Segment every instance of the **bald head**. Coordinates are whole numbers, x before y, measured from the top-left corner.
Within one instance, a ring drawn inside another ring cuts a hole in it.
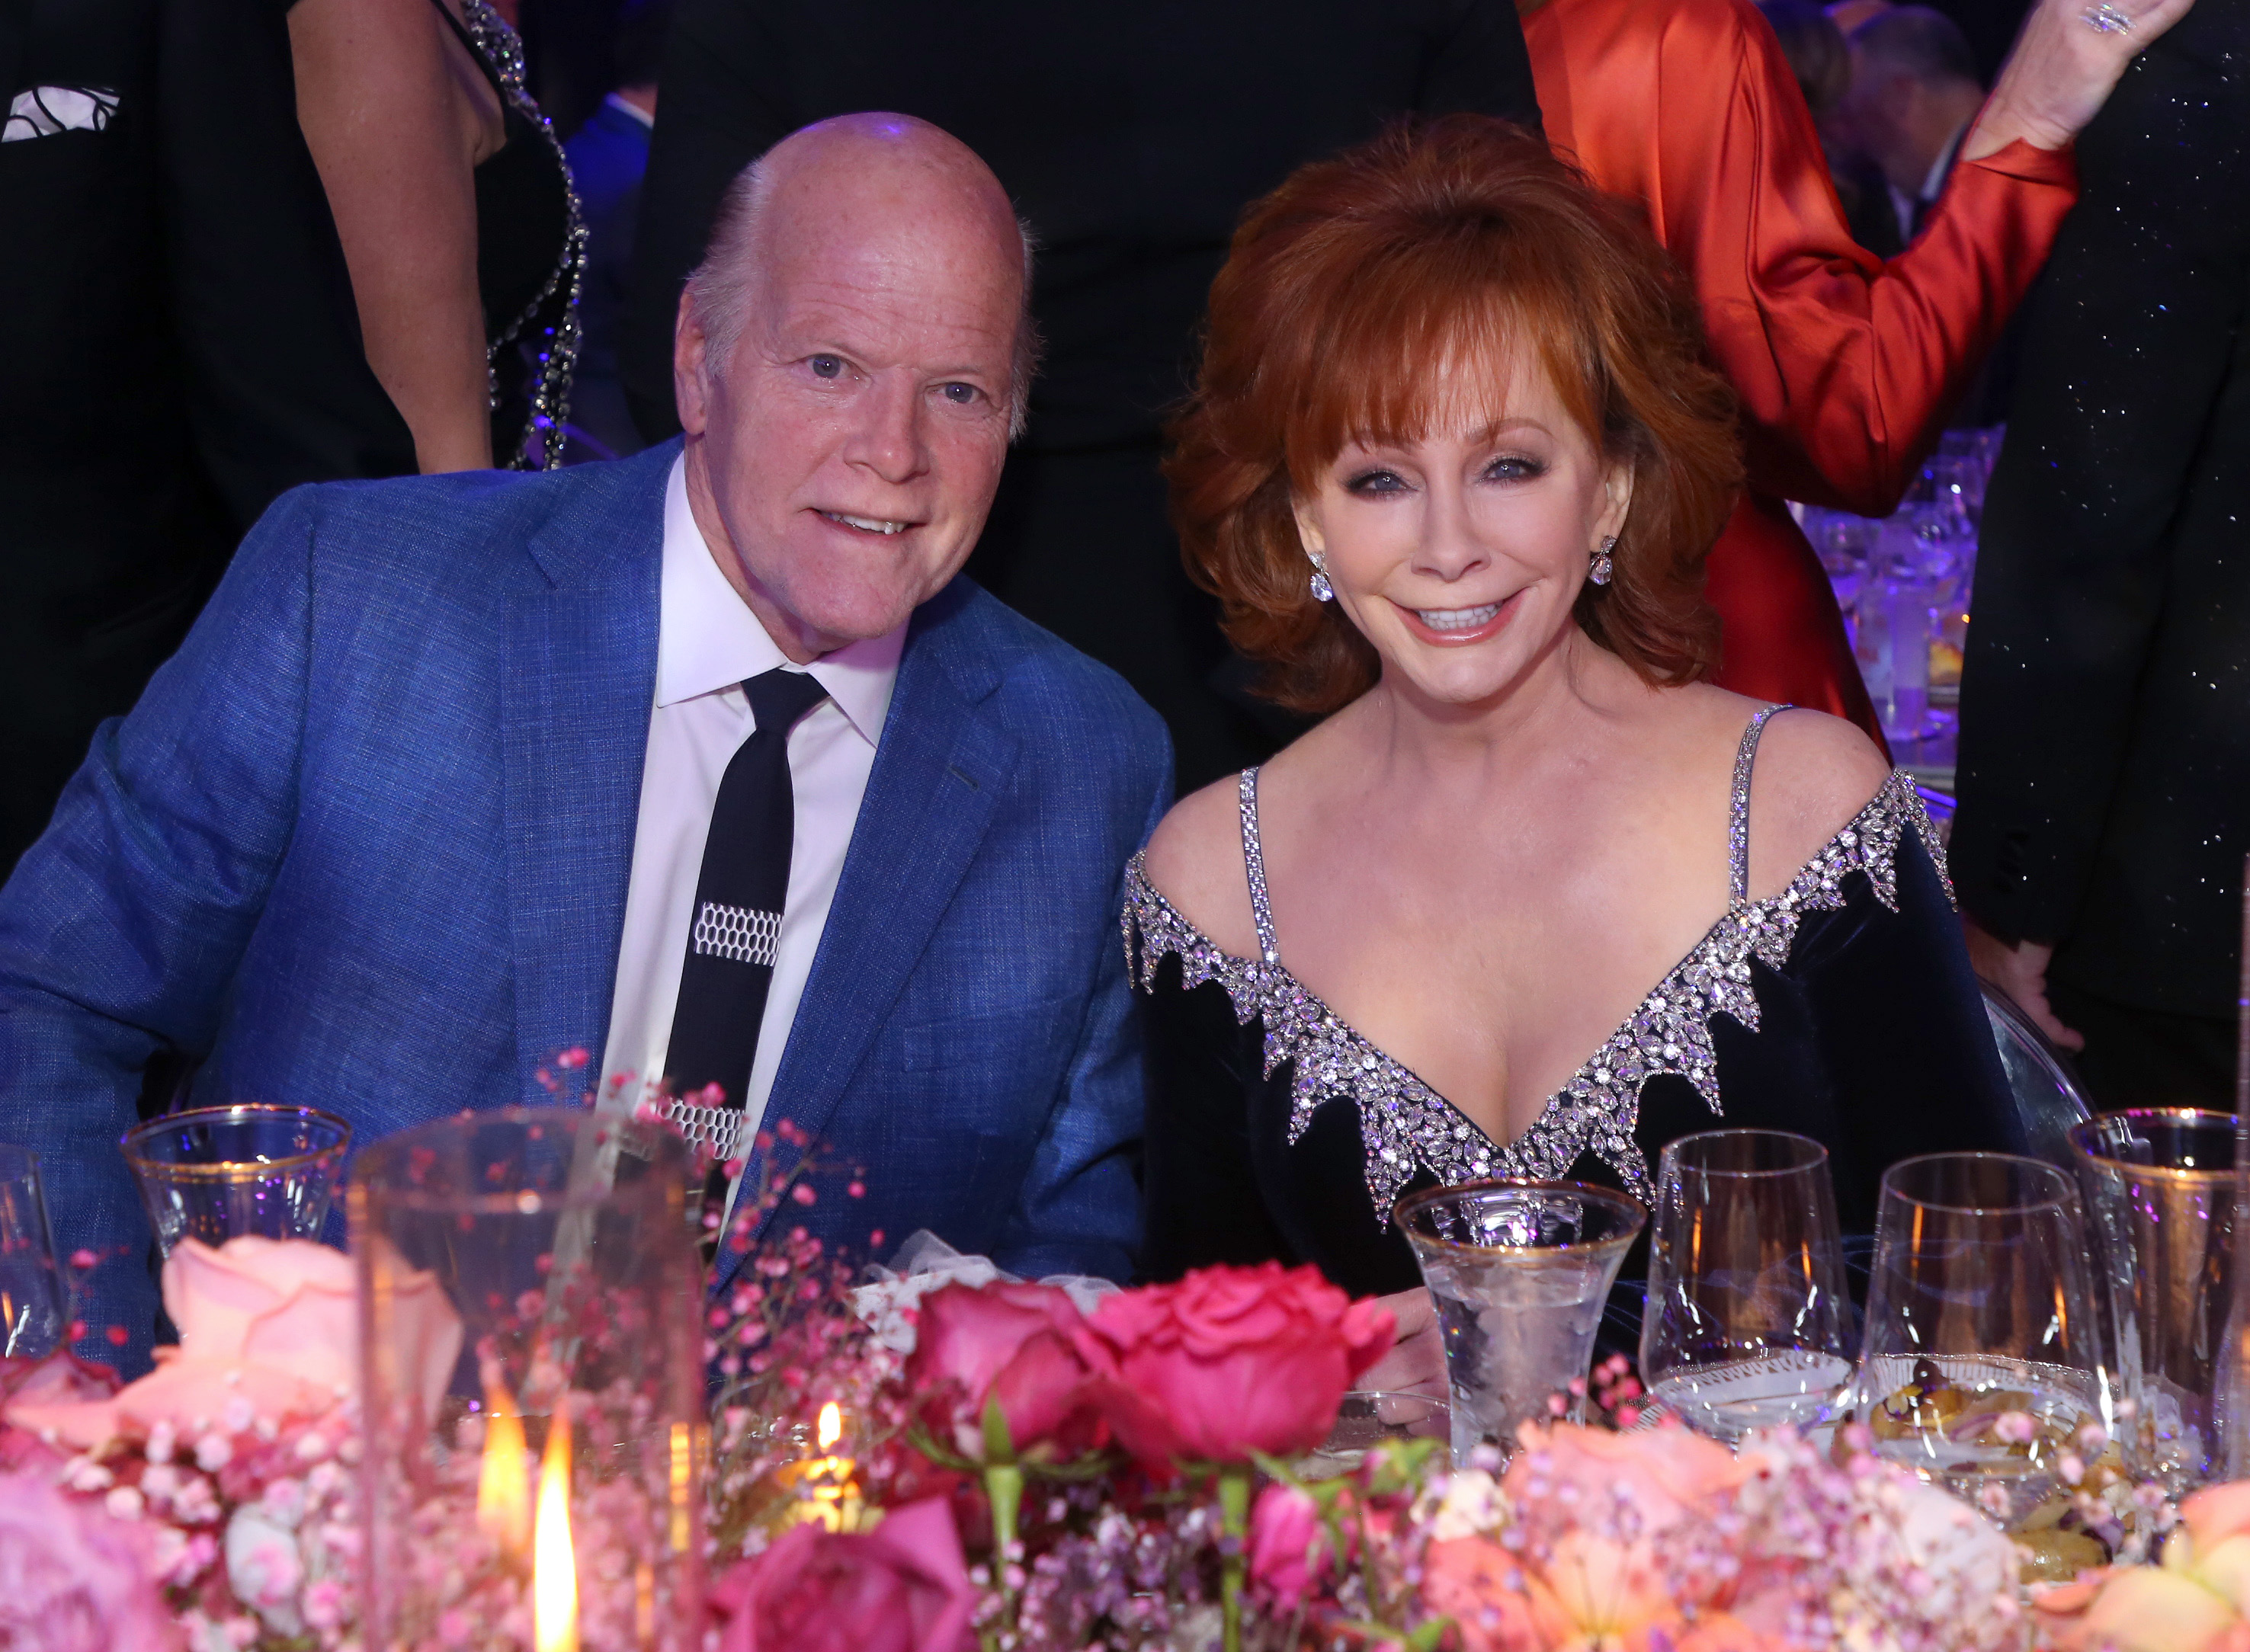
[[[842,115],[800,128],[742,169],[724,196],[705,258],[688,279],[686,295],[715,364],[730,361],[752,308],[772,296],[773,277],[782,265],[807,259],[892,258],[903,252],[930,266],[938,286],[1014,282],[1018,317],[1010,409],[1011,437],[1021,433],[1039,343],[1028,311],[1034,243],[994,174],[973,150],[942,128],[913,116],[883,112]]]

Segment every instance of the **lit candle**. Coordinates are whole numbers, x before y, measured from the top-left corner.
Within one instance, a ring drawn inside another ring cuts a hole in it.
[[[531,1538],[531,1511],[528,1487],[528,1459],[522,1425],[504,1389],[487,1381],[486,1438],[480,1475],[477,1511],[479,1526],[494,1541],[503,1556],[520,1556],[527,1551]]]
[[[856,1465],[853,1459],[832,1454],[842,1434],[841,1406],[832,1401],[823,1404],[816,1421],[816,1443],[824,1455],[811,1466],[812,1508],[807,1517],[818,1521],[832,1532],[856,1523],[859,1500],[851,1479]]]
[[[570,1429],[566,1409],[558,1407],[550,1426],[542,1461],[534,1535],[533,1594],[535,1652],[578,1652],[578,1603],[569,1509],[571,1463]]]

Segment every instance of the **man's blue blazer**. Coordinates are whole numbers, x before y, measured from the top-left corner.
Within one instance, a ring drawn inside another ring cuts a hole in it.
[[[145,1219],[119,1152],[151,1052],[167,1046],[198,1060],[191,1099],[314,1105],[348,1116],[360,1142],[466,1109],[551,1101],[538,1075],[566,1047],[604,1048],[656,671],[663,493],[676,441],[630,460],[523,478],[489,472],[303,488],[284,496],[256,526],[195,630],[127,718],[105,725],[48,829],[0,891],[0,1137],[40,1152],[59,1247],[123,1252],[95,1271],[88,1325],[128,1328],[127,1365],[141,1366],[155,1305]],[[1138,1234],[1134,1167],[1142,1107],[1142,1065],[1118,930],[1122,869],[1170,801],[1170,753],[1162,724],[1121,680],[960,578],[916,612],[838,891],[768,1105],[867,1174],[861,1201],[831,1182],[788,1216],[845,1245],[925,1227],[1015,1271],[1127,1275]]]

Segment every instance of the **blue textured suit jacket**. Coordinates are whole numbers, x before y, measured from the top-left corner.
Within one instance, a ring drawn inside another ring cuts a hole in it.
[[[315,1105],[349,1116],[361,1141],[462,1110],[548,1100],[536,1075],[562,1048],[604,1046],[657,660],[662,494],[676,442],[630,460],[526,478],[483,473],[300,489],[280,500],[250,534],[208,610],[129,717],[105,725],[45,834],[0,892],[0,1136],[41,1152],[59,1246],[127,1249],[96,1271],[88,1324],[128,1327],[127,1364],[141,1366],[155,1307],[144,1219],[115,1142],[134,1119],[140,1067],[162,1044],[203,1057],[193,1098]],[[845,870],[769,1104],[867,1174],[864,1201],[830,1187],[790,1215],[841,1243],[926,1227],[1012,1270],[1126,1275],[1138,1233],[1133,1169],[1142,1105],[1141,1056],[1117,928],[1122,869],[1169,802],[1170,759],[1163,725],[1118,678],[959,579],[915,614]]]

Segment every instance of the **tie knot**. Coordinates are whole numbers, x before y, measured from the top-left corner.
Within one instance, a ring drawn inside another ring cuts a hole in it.
[[[746,681],[743,687],[754,713],[756,730],[786,734],[798,719],[828,696],[825,689],[807,673],[776,668]]]

